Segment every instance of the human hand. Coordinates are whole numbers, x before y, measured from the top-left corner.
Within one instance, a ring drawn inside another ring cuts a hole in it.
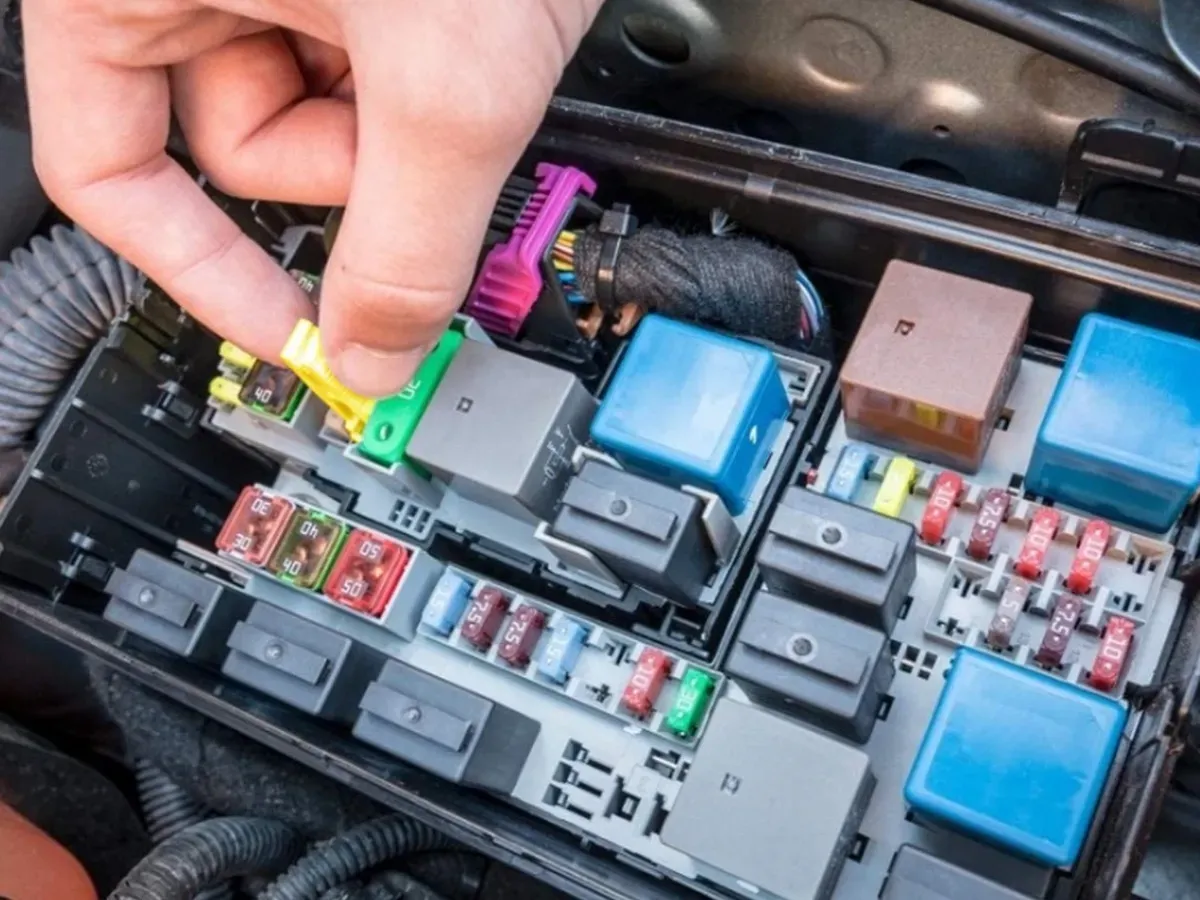
[[[379,397],[402,387],[465,296],[493,203],[506,177],[541,121],[556,83],[603,0],[25,0],[23,14],[35,164],[47,192],[62,210],[142,270],[202,322],[256,356],[276,361],[297,319],[313,315],[301,291],[268,255],[244,235],[165,152],[172,106],[198,165],[218,188],[238,196],[347,208],[322,286],[320,323],[326,354],[336,374],[352,389]]]

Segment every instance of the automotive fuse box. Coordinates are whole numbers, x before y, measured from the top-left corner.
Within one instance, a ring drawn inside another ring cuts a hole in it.
[[[1049,209],[629,113],[559,100],[500,199],[481,258],[494,263],[404,392],[375,401],[346,396],[310,355],[294,371],[263,366],[152,301],[128,316],[80,367],[0,511],[0,572],[14,581],[0,608],[393,807],[441,824],[466,846],[504,859],[585,900],[850,900],[940,897],[1118,900],[1130,894],[1158,798],[1171,780],[1182,692],[1196,665],[1200,616],[1186,601],[1181,577],[1196,551],[1188,390],[1174,373],[1187,365],[1200,301],[1200,266],[1184,247]],[[737,230],[790,252],[805,317],[786,341],[725,330],[716,293],[696,307],[588,309],[574,264],[580,240],[619,260],[640,223],[670,225],[684,235]],[[287,239],[257,237],[291,269]],[[298,350],[320,348],[312,326]]]

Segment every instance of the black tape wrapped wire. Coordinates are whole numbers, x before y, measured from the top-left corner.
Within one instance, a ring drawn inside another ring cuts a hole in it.
[[[623,304],[630,303],[677,318],[706,323],[788,345],[804,332],[806,308],[795,259],[789,252],[748,237],[701,234],[683,234],[655,225],[646,225],[622,240],[614,265],[609,313],[614,313]],[[575,238],[573,266],[579,295],[594,303],[601,300],[596,281],[600,258],[607,236],[594,227],[579,232]]]
[[[141,295],[145,282],[139,271],[78,227],[56,226],[47,237],[38,236],[0,265],[0,451],[20,446],[47,413],[75,365]]]

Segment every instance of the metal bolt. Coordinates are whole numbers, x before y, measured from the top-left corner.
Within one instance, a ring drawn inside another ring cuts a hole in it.
[[[272,642],[267,644],[264,650],[264,656],[270,660],[279,660],[284,653],[284,648],[282,644],[278,642]]]
[[[138,604],[145,606],[151,605],[155,601],[156,597],[154,590],[148,587],[144,587],[139,593],[137,597]]]
[[[626,514],[629,508],[629,504],[623,499],[618,498],[612,501],[610,505],[610,512],[612,515],[619,516]]]
[[[411,707],[405,711],[404,715],[407,720],[414,723],[419,721],[422,717],[421,710],[417,707]]]
[[[813,642],[807,637],[799,635],[792,638],[789,648],[790,652],[795,656],[800,657],[805,657],[811,654],[814,648]]]

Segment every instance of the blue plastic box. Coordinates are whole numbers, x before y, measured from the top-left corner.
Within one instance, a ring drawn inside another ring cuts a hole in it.
[[[592,440],[630,469],[678,486],[686,484],[716,492],[733,515],[743,512],[790,406],[773,354],[765,348],[657,315],[649,315],[642,321],[621,362],[591,426]]]
[[[1053,866],[1072,867],[1080,852],[1115,757],[1127,710],[1118,702],[1034,669],[1020,667],[998,656],[971,648],[957,651],[944,688],[905,787],[906,801],[917,814],[1036,862]]]
[[[1083,318],[1039,431],[1025,481],[1029,490],[1083,510],[1155,532],[1165,532],[1174,524],[1200,484],[1200,342],[1098,314]]]

